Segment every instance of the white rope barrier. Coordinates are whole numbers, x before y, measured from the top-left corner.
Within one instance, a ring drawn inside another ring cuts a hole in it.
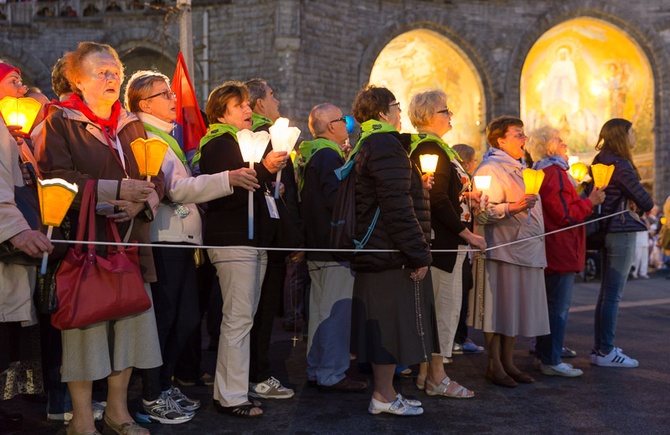
[[[150,247],[193,249],[239,249],[296,252],[319,252],[338,253],[347,252],[386,253],[399,252],[398,250],[382,249],[363,249],[359,250],[349,249],[316,248],[294,247],[285,248],[275,247],[259,247],[242,245],[228,246],[199,245],[189,244],[151,243],[128,243],[93,241],[61,240],[55,239],[50,242],[55,243],[85,245]],[[581,223],[573,225],[556,230],[502,244],[490,247],[485,250],[489,251],[516,244],[525,242],[586,225],[590,223],[606,219],[629,212],[628,209],[617,212]],[[431,253],[479,252],[478,249],[469,248],[467,249],[431,249]]]

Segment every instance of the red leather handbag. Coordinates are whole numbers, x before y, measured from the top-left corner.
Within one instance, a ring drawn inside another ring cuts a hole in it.
[[[56,274],[56,290],[58,301],[58,309],[51,317],[52,326],[61,330],[76,328],[144,312],[151,307],[151,302],[145,288],[139,266],[138,247],[109,246],[106,257],[99,256],[96,252],[94,243],[85,244],[81,243],[69,248]],[[84,243],[84,232],[88,231],[88,242],[94,242],[96,231],[95,218],[94,181],[88,181],[84,191],[80,212],[76,240]],[[107,219],[107,232],[115,242],[121,242],[115,222]]]

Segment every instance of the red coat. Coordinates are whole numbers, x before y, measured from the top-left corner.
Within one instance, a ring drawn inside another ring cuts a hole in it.
[[[593,211],[593,205],[589,199],[581,199],[577,193],[566,171],[558,166],[552,165],[544,169],[545,177],[540,190],[543,212],[545,231],[549,232],[583,222]],[[585,227],[581,226],[546,236],[545,242],[547,262],[546,274],[556,274],[577,273],[583,269],[585,261]]]

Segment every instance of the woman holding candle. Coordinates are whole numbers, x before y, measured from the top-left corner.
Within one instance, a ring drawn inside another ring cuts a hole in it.
[[[561,361],[563,343],[571,300],[575,274],[584,268],[586,247],[584,226],[574,228],[547,235],[545,241],[545,250],[548,264],[544,272],[551,334],[537,337],[536,349],[543,374],[568,377],[579,377],[583,372]],[[534,163],[533,169],[543,170],[545,177],[539,192],[542,202],[545,231],[550,232],[583,222],[593,211],[593,207],[602,203],[606,199],[603,189],[594,189],[588,198],[580,198],[575,188],[576,183],[569,174],[568,155],[568,147],[561,139],[558,130],[550,127],[543,127],[530,134],[526,147]]]
[[[176,96],[169,88],[169,79],[157,71],[138,71],[129,79],[125,94],[126,108],[138,116],[143,123],[149,137],[164,140],[169,146],[161,165],[165,180],[165,200],[160,204],[155,218],[150,227],[151,242],[158,244],[152,248],[158,277],[157,281],[151,284],[154,306],[163,361],[163,367],[143,371],[143,403],[136,417],[140,421],[174,424],[186,422],[193,418],[193,412],[200,407],[200,401],[189,398],[171,384],[176,365],[187,341],[199,325],[200,315],[196,277],[196,266],[192,249],[160,247],[160,243],[192,245],[202,245],[202,222],[196,204],[231,195],[235,186],[250,190],[260,187],[256,182],[254,169],[246,168],[192,177],[181,146],[171,134],[176,116]],[[179,406],[173,407],[169,397]]]
[[[462,292],[462,271],[469,244],[483,251],[487,247],[484,238],[471,232],[462,221],[461,215],[470,213],[469,203],[460,204],[460,196],[469,190],[470,185],[469,176],[461,164],[459,157],[442,138],[447,133],[452,129],[451,120],[453,114],[447,106],[445,93],[439,89],[414,95],[410,103],[408,116],[419,134],[412,135],[410,158],[418,164],[421,155],[432,154],[438,156],[437,165],[434,171],[434,183],[430,191],[431,225],[434,235],[431,245],[434,250],[452,250],[459,249],[459,252],[433,253],[432,276],[436,318],[441,352],[433,354],[429,363],[421,363],[416,385],[430,395],[439,395],[456,398],[473,398],[475,393],[450,380],[444,370],[443,357],[451,357],[460,313]]]
[[[33,340],[38,337],[39,329],[35,324],[37,320],[35,308],[32,302],[37,272],[36,267],[0,262],[0,400],[7,400],[20,393],[22,389],[32,394],[41,392],[41,380],[39,375],[33,378],[29,375],[40,369],[39,352],[39,339]],[[8,244],[36,258],[41,258],[44,252],[52,252],[53,246],[47,237],[39,231],[32,230],[15,202],[15,187],[24,185],[22,173],[19,167],[19,152],[15,141],[0,117],[0,203],[0,243]],[[22,417],[20,414],[7,414],[0,409],[0,427],[10,431],[20,429]]]
[[[487,139],[491,147],[485,154],[474,176],[489,176],[491,180],[488,194],[488,207],[475,217],[476,232],[485,236],[487,246],[500,248],[486,251],[486,277],[483,295],[475,298],[469,319],[474,326],[484,331],[489,354],[489,361],[486,378],[498,386],[516,387],[518,383],[533,383],[534,379],[517,368],[512,358],[517,334],[531,337],[549,334],[549,326],[543,269],[546,265],[544,240],[541,236],[521,243],[504,246],[517,240],[541,235],[544,231],[542,208],[539,196],[526,194],[522,172],[525,167],[523,160],[526,138],[522,121],[516,117],[505,116],[493,119],[487,128]]]
[[[601,249],[602,271],[600,291],[595,311],[594,338],[594,346],[590,358],[591,364],[606,367],[637,367],[640,362],[625,355],[621,349],[615,346],[614,341],[619,302],[633,263],[637,232],[646,230],[646,226],[639,215],[652,209],[654,204],[651,197],[641,184],[639,172],[633,162],[631,151],[637,141],[631,121],[619,118],[615,118],[606,122],[601,129],[595,149],[600,152],[594,157],[592,164],[614,165],[614,171],[606,190],[607,197],[601,206],[601,215],[607,215],[633,207],[629,212],[612,217],[606,225],[605,246]]]
[[[389,89],[371,86],[359,92],[353,104],[352,113],[361,126],[361,138],[352,153],[355,164],[349,177],[356,177],[355,193],[356,207],[356,239],[362,240],[378,211],[379,215],[365,247],[352,258],[351,267],[356,272],[352,304],[352,351],[361,363],[371,363],[374,377],[374,390],[368,410],[371,414],[388,413],[405,416],[422,414],[421,402],[409,401],[395,391],[393,381],[396,365],[409,365],[428,361],[430,355],[440,350],[435,329],[433,297],[429,269],[432,260],[429,247],[430,213],[428,193],[423,187],[420,170],[409,160],[407,153],[399,139],[400,106]],[[366,249],[386,249],[400,252],[366,253]]]
[[[204,235],[204,244],[237,247],[230,249],[209,249],[208,254],[217,271],[223,299],[222,318],[214,388],[214,405],[219,412],[239,417],[255,417],[263,415],[259,402],[251,403],[248,398],[249,378],[249,337],[267,263],[267,251],[253,248],[266,245],[268,241],[262,227],[257,224],[259,220],[254,220],[253,239],[249,238],[249,226],[248,212],[250,203],[248,192],[243,189],[237,189],[229,196],[209,201],[206,214],[207,224]],[[224,171],[233,171],[249,165],[243,159],[236,132],[252,127],[252,111],[248,104],[249,92],[243,83],[230,81],[219,86],[211,92],[205,108],[210,124],[208,133],[200,142],[200,169],[202,174],[214,174]],[[269,152],[263,161],[254,165],[259,184],[270,183],[278,171],[286,166],[288,152]],[[254,193],[253,208],[271,207],[274,198],[265,195],[260,189]]]
[[[149,182],[142,180],[130,146],[133,140],[146,137],[142,124],[135,116],[122,109],[118,100],[123,76],[123,66],[115,50],[107,45],[83,41],[75,51],[65,54],[65,73],[74,92],[70,99],[51,109],[41,133],[35,137],[36,157],[44,178],[62,178],[79,186],[79,192],[71,208],[70,222],[76,222],[84,188],[88,180],[96,180],[96,240],[107,240],[105,219],[114,219],[118,224],[120,234],[127,234],[129,240],[149,242],[149,222],[154,216],[163,193],[163,177],[161,173]],[[91,405],[92,381],[107,377],[108,385],[107,407],[104,418],[106,425],[116,433],[138,435],[150,433],[134,422],[127,409],[127,389],[133,367],[152,368],[162,364],[154,314],[152,308],[142,313],[115,320],[62,331],[63,349],[62,379],[68,383],[73,405],[73,417],[68,427],[67,434],[96,433]],[[139,259],[146,289],[150,295],[149,282],[156,280],[151,249],[139,247]],[[105,255],[106,247],[98,246],[98,255]]]

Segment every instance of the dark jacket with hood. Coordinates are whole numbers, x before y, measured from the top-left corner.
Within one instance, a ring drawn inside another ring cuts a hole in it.
[[[412,269],[430,265],[432,261],[429,244],[430,234],[430,207],[428,191],[423,188],[420,171],[410,160],[405,149],[400,141],[400,135],[396,133],[375,133],[366,139],[355,158],[356,194],[356,237],[359,241],[366,233],[378,206],[380,207],[380,215],[369,240],[364,249],[353,257],[351,264],[353,270],[360,272],[378,272],[406,267]],[[365,253],[366,249],[395,249],[401,252]]]

